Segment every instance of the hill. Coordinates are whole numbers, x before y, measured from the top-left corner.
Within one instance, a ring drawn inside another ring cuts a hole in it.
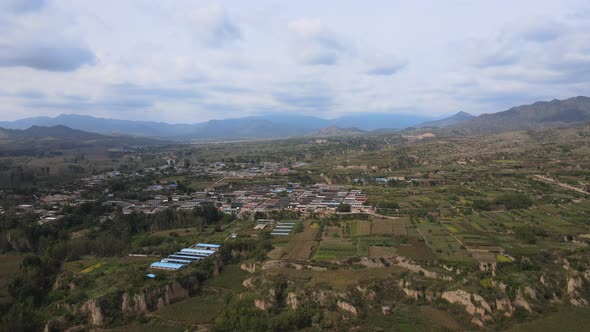
[[[53,127],[35,126],[23,130],[19,129],[8,129],[0,128],[0,154],[5,155],[28,155],[65,150],[98,148],[125,148],[143,146],[163,145],[169,142],[146,138],[140,138],[124,136],[109,136],[92,133],[70,128],[62,125],[52,126]]]
[[[48,139],[46,138],[65,140],[95,140],[103,138],[106,138],[106,136],[74,129],[61,125],[49,127],[39,126],[31,126],[30,128],[23,130],[10,130],[10,137],[17,139],[21,139],[25,140],[30,139]]]
[[[314,137],[324,137],[343,136],[347,136],[362,135],[367,133],[357,128],[342,128],[334,126],[323,128],[317,131],[310,135]]]
[[[554,100],[547,102],[536,102],[532,104],[515,107],[505,111],[491,114],[483,114],[470,120],[448,127],[450,129],[456,129],[464,131],[468,133],[486,133],[503,132],[525,130],[532,130],[573,125],[590,121],[590,97],[579,96],[563,100]]]
[[[413,127],[416,128],[443,128],[449,126],[455,125],[469,120],[475,118],[475,116],[471,114],[461,111],[449,117],[438,120],[432,121],[424,122]]]

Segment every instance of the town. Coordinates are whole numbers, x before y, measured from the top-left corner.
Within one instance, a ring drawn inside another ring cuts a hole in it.
[[[98,202],[105,206],[120,209],[123,214],[141,213],[152,214],[168,209],[190,210],[202,204],[214,205],[219,211],[234,215],[240,219],[253,217],[256,213],[285,212],[293,212],[300,216],[333,214],[338,212],[357,213],[374,213],[374,208],[367,204],[367,196],[357,189],[353,189],[349,186],[321,184],[303,186],[299,183],[293,182],[263,186],[258,185],[244,190],[230,190],[216,189],[215,185],[208,187],[206,191],[188,191],[173,180],[153,180],[154,184],[149,184],[142,188],[142,199],[120,199],[109,188],[111,181],[140,181],[146,178],[166,177],[187,174],[214,174],[222,179],[262,176],[273,174],[285,174],[297,172],[289,168],[283,168],[277,163],[262,163],[254,167],[248,167],[241,171],[226,171],[224,162],[215,162],[208,166],[201,165],[188,168],[181,166],[174,167],[170,159],[165,159],[166,165],[159,168],[147,168],[138,172],[125,173],[118,171],[111,171],[77,180],[67,188],[38,191],[28,197],[5,190],[1,192],[3,198],[23,201],[16,208],[22,213],[32,213],[38,216],[40,224],[53,222],[64,216],[61,212],[64,206]],[[98,197],[89,198],[89,192],[101,192]],[[295,168],[305,165],[301,162]],[[377,181],[384,181],[378,177]]]

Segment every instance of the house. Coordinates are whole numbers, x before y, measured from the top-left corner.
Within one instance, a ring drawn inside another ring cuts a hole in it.
[[[376,178],[375,181],[380,184],[385,184],[389,182],[389,179],[387,178]]]
[[[195,246],[196,249],[205,250],[216,251],[222,246],[217,244],[198,243]]]
[[[28,212],[33,212],[33,205],[22,204],[17,207],[18,210]]]
[[[254,226],[254,230],[262,230],[269,224],[263,223],[257,223],[255,227]]]

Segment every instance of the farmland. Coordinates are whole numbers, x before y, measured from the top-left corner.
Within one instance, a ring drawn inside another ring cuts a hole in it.
[[[59,208],[60,221],[46,222],[31,212],[54,208],[41,202],[30,209],[20,194],[7,194],[2,236],[11,238],[1,258],[2,303],[9,303],[24,294],[10,290],[10,285],[35,281],[48,286],[47,295],[37,295],[39,321],[59,317],[55,323],[70,327],[78,321],[85,326],[108,329],[231,330],[246,323],[264,330],[280,330],[281,324],[302,324],[302,330],[395,329],[411,331],[434,330],[441,326],[449,330],[505,330],[549,327],[584,315],[589,295],[590,199],[577,189],[588,187],[590,160],[583,154],[573,153],[589,143],[581,128],[562,132],[508,133],[478,137],[447,136],[421,141],[393,140],[395,134],[331,139],[320,145],[301,139],[208,145],[178,146],[174,150],[138,153],[133,157],[151,161],[181,159],[187,165],[147,171],[107,172],[53,190],[67,192],[67,197],[83,192],[82,202]],[[179,271],[150,270],[150,264],[197,242],[222,244],[219,254]],[[88,309],[69,312],[63,308],[99,306],[104,318],[95,326]],[[242,321],[235,313],[253,320]]]

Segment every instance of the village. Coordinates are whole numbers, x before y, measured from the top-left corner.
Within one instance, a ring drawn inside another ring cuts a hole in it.
[[[85,177],[58,189],[40,189],[31,195],[25,195],[4,191],[0,193],[3,198],[21,202],[15,207],[18,214],[30,213],[37,216],[39,224],[53,223],[63,217],[63,207],[98,202],[114,211],[118,210],[124,214],[141,213],[151,215],[167,209],[190,210],[205,204],[214,206],[221,212],[233,215],[238,219],[251,218],[257,213],[282,212],[294,212],[303,216],[312,214],[318,216],[333,214],[337,212],[354,213],[372,213],[374,208],[367,204],[367,195],[360,190],[348,186],[323,184],[303,185],[297,182],[284,182],[280,184],[263,185],[254,185],[247,189],[231,190],[216,187],[215,183],[201,191],[188,190],[174,180],[167,180],[170,176],[191,175],[211,175],[220,182],[224,179],[238,179],[276,175],[284,175],[296,173],[298,168],[306,163],[295,163],[287,167],[275,162],[247,163],[232,163],[231,166],[221,161],[207,164],[180,162],[172,156],[161,156],[163,167],[147,167],[138,171],[111,171]],[[113,192],[112,183],[122,181],[141,186],[129,190],[142,193],[140,199],[121,198]],[[111,218],[113,211],[100,218]]]

